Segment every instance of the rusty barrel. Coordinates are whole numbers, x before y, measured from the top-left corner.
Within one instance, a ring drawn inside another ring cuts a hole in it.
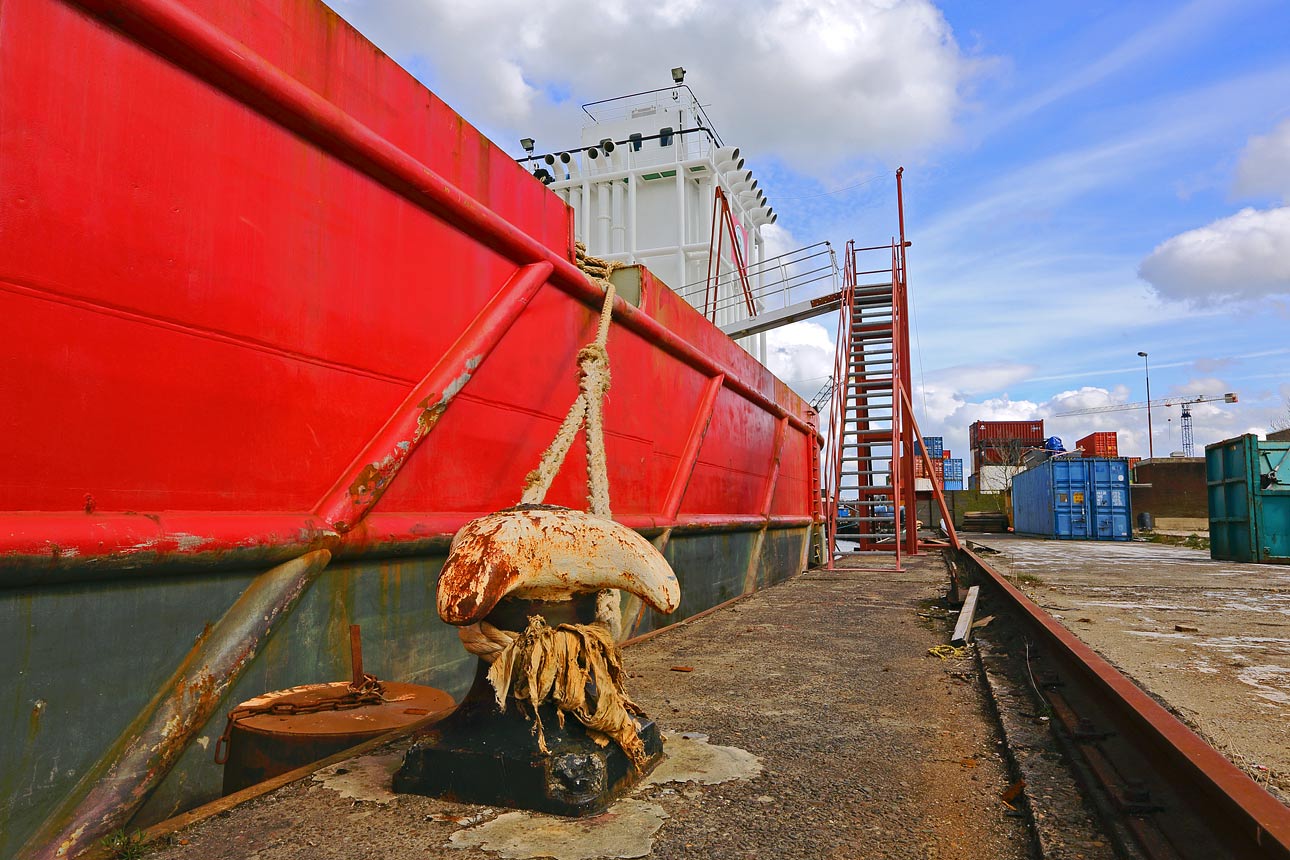
[[[397,682],[381,682],[379,695],[358,695],[347,681],[300,686],[264,694],[239,705],[230,714],[228,726],[218,745],[216,761],[224,761],[223,793],[227,795],[289,771],[310,764],[384,734],[420,721],[430,722],[451,712],[456,705],[450,695],[436,688]]]

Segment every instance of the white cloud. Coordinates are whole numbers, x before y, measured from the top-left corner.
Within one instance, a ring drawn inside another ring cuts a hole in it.
[[[801,395],[808,398],[814,395],[832,375],[835,357],[834,343],[828,330],[821,324],[809,321],[791,324],[766,332],[767,366],[771,371]]]
[[[1118,385],[1111,388],[1088,386],[1061,391],[1043,400],[1011,398],[1007,393],[976,399],[929,380],[927,387],[916,391],[917,416],[924,435],[943,435],[946,447],[965,460],[966,471],[971,472],[968,427],[977,420],[1044,420],[1046,436],[1059,436],[1068,450],[1074,448],[1076,441],[1094,432],[1115,431],[1118,435],[1118,446],[1121,456],[1148,456],[1146,409],[1122,410],[1074,415],[1060,413],[1129,403],[1134,392],[1128,386]],[[1249,431],[1262,433],[1290,408],[1290,382],[1273,391],[1264,391],[1234,404],[1215,402],[1191,405],[1194,443],[1198,455],[1203,453],[1204,445]],[[1182,448],[1180,407],[1156,407],[1151,411],[1155,456],[1165,456]],[[1217,395],[1233,389],[1229,381],[1214,377],[1192,377],[1153,395],[1157,398],[1206,394]]]
[[[1233,191],[1242,196],[1274,195],[1284,202],[1290,203],[1290,119],[1286,119],[1267,135],[1252,137],[1247,144],[1237,165]]]
[[[1249,299],[1290,292],[1290,206],[1267,210],[1243,209],[1236,214],[1173,237],[1155,248],[1139,267],[1139,273],[1162,298],[1184,300],[1204,304],[1226,299]]]
[[[540,146],[567,147],[582,127],[575,101],[610,97],[668,83],[668,69],[684,65],[699,97],[717,99],[710,110],[724,135],[759,157],[774,155],[803,162],[816,173],[857,157],[896,157],[945,139],[951,132],[965,86],[978,64],[962,54],[942,13],[928,0],[759,0],[737,8],[725,4],[691,2],[642,7],[618,0],[590,4],[561,0],[538,4],[509,0],[478,4],[439,0],[368,0],[344,3],[339,11],[385,51],[414,68],[429,68],[430,87],[481,127],[537,136]]]

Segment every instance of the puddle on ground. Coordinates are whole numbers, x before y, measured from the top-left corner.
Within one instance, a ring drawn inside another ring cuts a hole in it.
[[[457,848],[474,847],[496,853],[507,860],[524,860],[549,857],[558,860],[589,860],[593,858],[634,858],[646,856],[652,850],[654,837],[668,816],[662,807],[655,803],[629,798],[620,800],[599,816],[578,819],[521,811],[508,812],[486,823],[458,831],[451,836],[449,846]],[[707,743],[707,735],[695,732],[664,735],[666,757],[637,788],[668,783],[693,783],[711,785],[738,779],[751,779],[763,771],[760,759],[745,750]]]
[[[750,779],[761,773],[762,765],[755,755],[738,748],[709,744],[704,735],[684,733],[677,735],[665,735],[665,747],[666,757],[644,781],[641,785],[655,785],[672,782],[694,782],[704,785],[711,785],[738,779]]]
[[[1290,705],[1290,668],[1278,666],[1251,666],[1240,671],[1237,675],[1238,680],[1254,688],[1259,697],[1278,704]]]
[[[357,757],[320,770],[313,775],[313,780],[338,793],[340,797],[388,805],[395,803],[398,796],[391,791],[393,775],[402,764],[404,753],[399,751]]]
[[[629,799],[619,801],[600,815],[587,818],[569,818],[518,811],[508,812],[489,822],[454,833],[448,844],[455,848],[477,848],[499,854],[502,858],[553,858],[557,860],[588,860],[592,858],[639,858],[649,854],[653,846],[653,838],[668,816],[659,804]]]

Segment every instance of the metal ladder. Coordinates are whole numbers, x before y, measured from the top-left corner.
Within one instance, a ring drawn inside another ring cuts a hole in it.
[[[852,241],[847,246],[833,379],[837,381],[833,391],[827,447],[829,458],[825,486],[829,487],[829,568],[842,555],[894,555],[894,565],[874,569],[900,570],[902,554],[913,555],[939,541],[920,541],[917,528],[916,458],[930,478],[931,492],[923,495],[939,507],[950,547],[959,548],[960,543],[914,415],[911,391],[907,269],[901,182],[902,168],[895,173],[901,238],[886,245],[858,249]],[[853,540],[856,547],[843,549],[837,541]]]
[[[900,522],[899,477],[893,471],[893,451],[898,450],[900,429],[898,388],[900,351],[896,340],[895,246],[856,248],[853,241],[847,247],[844,286],[846,309],[845,332],[839,331],[839,372],[835,378],[842,380],[835,395],[835,533],[840,540],[854,540],[855,546],[847,554],[887,554],[899,551]],[[858,259],[865,253],[891,249],[893,267],[861,269]]]

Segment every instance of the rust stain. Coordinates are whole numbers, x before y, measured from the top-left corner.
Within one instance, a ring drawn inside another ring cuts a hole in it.
[[[521,506],[474,520],[458,532],[441,573],[437,603],[440,615],[445,622],[460,625],[475,623],[485,618],[502,598],[512,594],[526,599],[565,600],[577,594],[609,588],[626,590],[662,611],[671,611],[679,599],[679,585],[666,561],[651,544],[613,521],[554,506]]]
[[[47,702],[42,699],[37,699],[33,704],[29,717],[29,723],[28,740],[33,741],[39,733],[43,714],[47,706]]]
[[[465,370],[448,384],[440,394],[428,396],[416,405],[419,410],[411,437],[395,443],[392,450],[379,460],[365,465],[350,485],[348,493],[354,513],[351,520],[337,521],[331,525],[337,532],[346,533],[355,526],[353,520],[362,519],[362,513],[374,505],[388,488],[420,441],[430,433],[442,416],[451,400],[469,381],[474,371],[482,361],[482,356],[473,356],[465,361]]]

